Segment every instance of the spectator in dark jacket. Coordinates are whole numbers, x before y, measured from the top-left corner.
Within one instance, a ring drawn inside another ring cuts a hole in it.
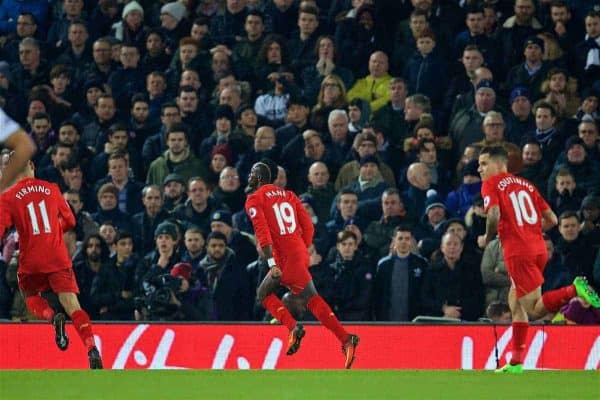
[[[159,186],[152,185],[148,185],[141,190],[143,207],[144,205],[144,210],[132,216],[132,232],[136,251],[140,254],[144,255],[151,251],[154,247],[154,233],[159,224],[168,218],[168,214],[163,208],[162,192]]]
[[[96,224],[101,225],[107,221],[111,221],[119,231],[127,231],[131,232],[131,225],[130,216],[119,209],[118,205],[119,199],[119,191],[113,183],[105,183],[97,190],[98,207],[98,211],[92,215]]]
[[[417,93],[425,95],[430,98],[433,108],[442,106],[443,97],[447,83],[447,79],[445,76],[447,69],[445,62],[436,51],[436,39],[433,31],[426,29],[416,37],[417,51],[408,62],[405,68],[404,73],[408,83],[409,93],[413,94]]]
[[[138,262],[137,254],[133,253],[133,238],[131,233],[124,232],[120,232],[116,239],[116,254],[101,266],[100,270],[92,282],[91,293],[91,298],[94,303],[99,309],[99,319],[106,320],[134,320],[134,304],[133,299],[135,268]]]
[[[446,233],[442,238],[441,251],[443,255],[439,261],[433,263],[424,278],[422,296],[424,314],[435,316],[440,316],[470,321],[475,321],[482,315],[484,303],[484,293],[480,269],[479,265],[469,263],[462,258],[463,244],[459,236],[452,233]]]
[[[341,321],[365,321],[370,319],[370,309],[369,309],[374,271],[373,266],[368,264],[357,251],[358,247],[358,240],[355,234],[349,230],[344,230],[338,233],[336,246],[337,250],[335,261],[329,264],[323,263],[310,269],[317,289],[332,308]]]
[[[411,228],[405,225],[400,225],[394,230],[391,248],[387,256],[379,260],[375,277],[373,293],[373,314],[376,321],[410,321],[421,313],[422,307],[421,294],[424,274],[428,267],[427,261],[411,251],[414,247],[414,239]]]
[[[200,269],[203,273],[203,284],[207,287],[212,298],[211,320],[222,321],[238,321],[249,320],[253,304],[252,288],[250,287],[245,264],[238,261],[234,252],[227,247],[227,238],[222,232],[211,232],[207,238],[207,254],[200,264]]]
[[[91,294],[91,290],[94,279],[107,261],[108,261],[109,251],[108,247],[105,242],[99,234],[92,234],[82,243],[82,252],[79,257],[74,259],[73,268],[77,281],[80,292],[78,297],[81,304],[90,315],[91,319],[98,319],[100,309],[92,299]]]

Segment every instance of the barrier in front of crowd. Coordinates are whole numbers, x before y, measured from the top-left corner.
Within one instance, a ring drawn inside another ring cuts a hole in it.
[[[97,343],[103,357],[105,368],[120,369],[327,369],[342,368],[344,361],[339,341],[321,325],[310,325],[306,327],[307,334],[298,353],[290,357],[285,355],[287,329],[278,325],[240,324],[233,325],[211,324],[109,324],[94,325]],[[347,328],[361,337],[354,368],[371,369],[494,369],[498,358],[501,364],[510,356],[510,341],[512,333],[510,326],[475,325],[352,325]],[[69,324],[67,328],[71,344],[67,352],[57,350],[51,325],[35,323],[0,323],[0,369],[68,369],[88,367],[86,353],[73,327]],[[524,363],[527,369],[600,369],[600,328],[580,326],[538,326],[530,327],[528,334],[528,350]]]

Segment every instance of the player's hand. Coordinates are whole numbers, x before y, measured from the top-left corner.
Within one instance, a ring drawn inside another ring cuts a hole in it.
[[[270,271],[272,279],[279,279],[282,275],[282,271],[277,266],[273,266]]]
[[[485,249],[486,245],[488,244],[487,240],[486,235],[480,235],[479,237],[478,235],[477,241],[478,245],[481,249]]]

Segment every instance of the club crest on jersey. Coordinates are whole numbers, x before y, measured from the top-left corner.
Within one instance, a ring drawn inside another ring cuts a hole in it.
[[[249,214],[250,218],[254,218],[256,216],[257,212],[255,208],[253,207],[252,206],[249,210]]]

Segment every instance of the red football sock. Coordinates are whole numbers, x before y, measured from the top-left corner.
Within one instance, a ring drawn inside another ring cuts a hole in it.
[[[556,312],[565,304],[571,299],[576,296],[576,289],[574,285],[571,285],[547,292],[542,295],[542,301],[546,309],[550,312]]]
[[[262,306],[270,312],[272,316],[278,320],[281,324],[287,327],[290,331],[294,329],[296,325],[296,321],[282,302],[278,297],[273,294],[269,294],[262,302]]]
[[[342,344],[346,342],[348,338],[348,334],[343,327],[327,303],[323,299],[320,295],[315,295],[308,301],[307,307],[312,314],[327,328],[335,334]]]
[[[523,357],[526,345],[526,341],[528,326],[528,322],[513,322],[512,325],[513,330],[512,335],[512,357],[510,363],[512,365],[518,364],[522,364],[523,360]]]
[[[96,345],[93,334],[91,322],[87,313],[83,310],[76,310],[71,316],[72,321],[74,326],[82,341],[89,351]]]
[[[25,297],[26,304],[29,310],[37,317],[45,320],[51,322],[53,318],[55,313],[53,309],[49,305],[46,299],[38,295],[33,295]]]

